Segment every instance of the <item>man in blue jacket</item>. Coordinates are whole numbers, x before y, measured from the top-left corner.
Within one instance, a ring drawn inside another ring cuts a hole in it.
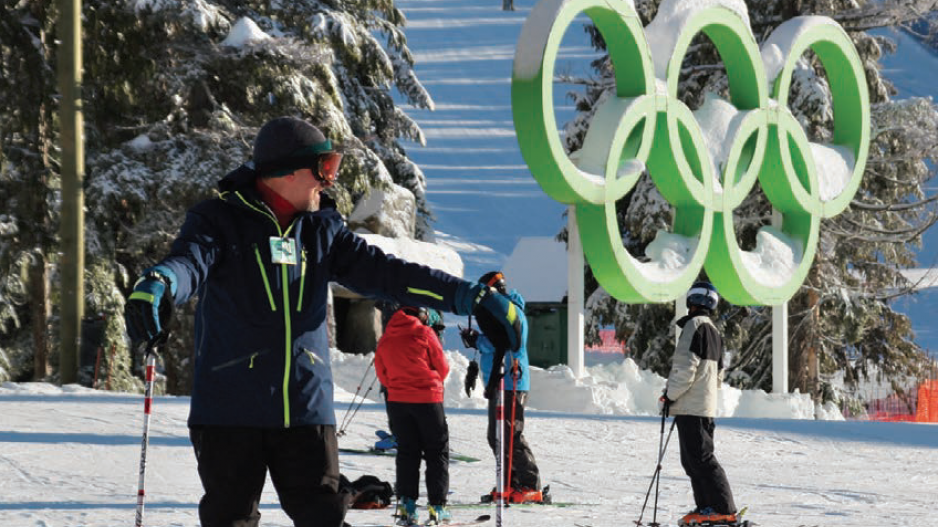
[[[134,343],[161,339],[173,306],[198,295],[195,329],[194,382],[188,423],[204,491],[199,507],[201,526],[257,526],[260,518],[259,501],[268,470],[282,506],[296,526],[341,527],[346,508],[338,491],[339,473],[330,354],[326,329],[326,300],[330,280],[368,296],[463,314],[475,314],[485,334],[516,350],[520,343],[523,314],[507,297],[479,283],[474,284],[433,269],[388,256],[350,231],[323,190],[334,185],[342,157],[320,130],[299,118],[281,117],[264,124],[254,141],[253,159],[219,181],[220,196],[200,203],[190,209],[168,256],[143,272],[125,306],[128,334]]]
[[[549,496],[544,496],[540,490],[539,471],[533,453],[524,436],[524,411],[530,386],[529,363],[526,347],[528,328],[526,320],[522,315],[520,347],[513,352],[505,353],[501,371],[504,376],[504,434],[506,461],[510,458],[510,475],[506,475],[505,487],[508,501],[518,503],[549,501]],[[481,355],[481,368],[484,384],[487,388],[486,396],[489,400],[487,439],[493,452],[497,457],[496,430],[497,393],[493,393],[491,389],[498,380],[495,362],[499,349],[508,350],[487,336],[470,331],[466,337],[467,344],[478,349]],[[523,312],[524,300],[517,290],[508,291],[504,275],[498,271],[491,271],[481,277],[478,281],[509,297],[512,303]],[[492,501],[498,498],[494,490],[491,495]],[[485,495],[482,500],[489,501],[489,495]]]

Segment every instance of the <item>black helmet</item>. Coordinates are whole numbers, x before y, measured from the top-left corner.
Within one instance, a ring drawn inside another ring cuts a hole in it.
[[[489,287],[494,287],[499,292],[507,295],[507,287],[504,275],[499,271],[491,271],[481,276],[479,282],[484,284]]]
[[[711,311],[715,310],[719,301],[719,296],[714,286],[709,281],[696,281],[687,294],[686,305],[688,308],[695,306],[703,308]]]
[[[426,307],[408,306],[404,306],[399,309],[406,314],[418,318],[422,324],[427,325],[429,320],[429,312]]]

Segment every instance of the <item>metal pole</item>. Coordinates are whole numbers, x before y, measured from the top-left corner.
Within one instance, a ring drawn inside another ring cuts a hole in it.
[[[788,337],[788,303],[786,302],[772,307],[772,363],[773,393],[784,394],[789,392]],[[781,228],[784,220],[783,215],[777,210],[773,208],[772,219],[772,225]]]
[[[568,365],[576,379],[583,376],[585,363],[584,358],[584,256],[576,218],[576,207],[571,205],[567,208],[568,231],[568,241],[567,245],[568,257],[567,322],[567,355]]]
[[[788,393],[789,379],[788,356],[788,302],[772,307],[772,365],[773,393],[784,394]]]
[[[61,343],[59,363],[61,384],[77,383],[78,364],[81,336],[81,320],[83,316],[84,228],[82,183],[84,174],[83,127],[81,88],[82,81],[81,0],[60,0],[60,29],[61,49],[58,67],[59,87],[61,94],[61,128],[60,135],[62,155],[61,170],[62,201],[60,234],[62,247],[61,272],[62,276],[61,295]]]

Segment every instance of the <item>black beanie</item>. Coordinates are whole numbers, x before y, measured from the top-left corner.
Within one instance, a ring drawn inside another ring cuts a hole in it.
[[[256,137],[253,148],[253,160],[256,170],[262,174],[281,170],[301,168],[306,159],[319,153],[332,151],[331,143],[319,129],[303,120],[292,117],[279,117],[268,122],[261,128]]]

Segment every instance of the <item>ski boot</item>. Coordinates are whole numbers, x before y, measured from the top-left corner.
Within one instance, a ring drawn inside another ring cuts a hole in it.
[[[429,518],[426,525],[439,525],[449,523],[452,518],[450,511],[445,505],[429,505]]]
[[[380,430],[375,432],[379,439],[374,445],[374,450],[381,451],[390,451],[397,448],[397,441],[393,434]]]
[[[710,507],[702,509],[697,508],[687,514],[678,521],[679,527],[736,527],[741,525],[739,521],[736,513],[728,514],[719,513]]]
[[[511,489],[508,502],[514,504],[533,503],[545,503],[544,499],[543,492],[535,489],[522,487],[518,489]],[[548,501],[549,499],[549,492],[548,494]]]
[[[407,527],[411,526],[415,526],[419,524],[416,502],[414,498],[402,497],[398,503],[395,515],[395,524],[399,526],[403,526]]]
[[[481,496],[480,502],[484,504],[493,503],[497,503],[500,501],[497,489],[496,487],[492,487],[494,488],[488,493]],[[511,502],[510,500],[512,492],[512,488],[506,488],[503,492],[500,500],[507,504]]]

